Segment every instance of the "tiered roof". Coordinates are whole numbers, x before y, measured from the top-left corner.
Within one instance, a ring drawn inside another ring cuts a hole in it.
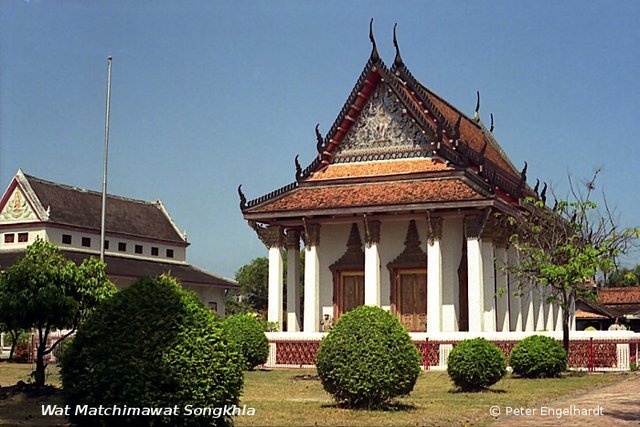
[[[393,66],[389,69],[380,58],[371,32],[372,52],[350,95],[326,136],[322,137],[316,126],[318,156],[305,168],[301,168],[296,156],[296,181],[273,192],[248,202],[239,187],[241,209],[246,219],[266,222],[285,217],[344,213],[351,214],[361,210],[374,209],[378,212],[404,210],[500,205],[505,210],[516,204],[523,195],[532,194],[526,185],[526,167],[519,173],[492,136],[493,125],[488,130],[478,118],[479,100],[474,118],[469,118],[416,80],[402,61],[395,35],[396,55]]]

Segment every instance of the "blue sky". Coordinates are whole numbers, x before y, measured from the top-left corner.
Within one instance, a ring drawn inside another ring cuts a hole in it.
[[[404,61],[421,82],[468,114],[474,113],[476,90],[481,91],[481,118],[488,124],[490,112],[495,115],[495,136],[517,167],[528,161],[530,182],[544,178],[560,196],[567,196],[567,173],[580,180],[602,166],[598,189],[605,189],[624,226],[640,225],[638,183],[640,179],[640,47],[640,2],[634,1],[305,1],[84,1],[4,0],[0,2],[0,184],[4,189],[17,170],[49,180],[99,190],[101,185],[107,57],[113,55],[109,182],[109,193],[150,200],[161,199],[180,228],[186,229],[191,244],[187,258],[196,265],[231,278],[240,266],[267,252],[240,215],[236,187],[241,183],[248,198],[254,198],[294,180],[296,153],[306,166],[315,156],[315,123],[324,134],[335,119],[369,56],[368,22],[372,16],[379,52],[387,65],[393,62],[392,27],[397,22],[400,47]]]

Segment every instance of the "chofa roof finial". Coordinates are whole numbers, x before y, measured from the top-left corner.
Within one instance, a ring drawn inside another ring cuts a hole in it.
[[[371,61],[376,61],[380,59],[377,49],[376,43],[373,34],[373,16],[370,21],[369,30],[369,37],[372,44],[373,45],[372,50],[370,57]]]
[[[240,209],[243,210],[247,207],[247,201],[246,197],[242,191],[242,185],[239,185],[238,188],[238,192],[240,199]]]
[[[394,63],[396,65],[402,65],[403,63],[400,53],[399,46],[397,40],[396,31],[397,23],[394,23],[393,32],[393,42],[396,52]]]
[[[319,130],[319,123],[318,123],[315,128],[315,132],[317,140],[317,146],[316,146],[318,154],[322,154],[322,153],[324,149],[324,140]]]
[[[479,121],[480,117],[479,118],[480,100],[480,95],[479,91],[476,92],[477,96],[477,101],[476,106],[474,111],[473,120],[478,121]]]
[[[491,122],[490,129],[490,133],[493,133],[494,127],[494,118],[492,113],[490,113]]]

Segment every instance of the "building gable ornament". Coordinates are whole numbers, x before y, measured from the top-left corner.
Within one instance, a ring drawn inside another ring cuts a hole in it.
[[[400,101],[387,84],[380,82],[376,88],[342,141],[335,154],[334,159],[335,163],[403,158],[429,155],[433,151],[426,134],[416,123],[402,106]]]
[[[29,204],[28,200],[17,185],[0,213],[0,221],[4,221],[11,222],[27,220],[39,220],[36,214]]]

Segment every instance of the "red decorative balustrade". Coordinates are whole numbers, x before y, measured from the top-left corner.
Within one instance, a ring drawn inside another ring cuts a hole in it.
[[[569,367],[590,370],[627,370],[633,363],[637,365],[640,359],[640,338],[612,339],[592,339],[571,339],[569,353]],[[280,339],[270,341],[276,347],[268,366],[313,366],[320,343],[320,339],[294,340]],[[420,355],[420,362],[424,369],[440,366],[442,349],[454,347],[461,341],[446,340],[434,340],[422,339],[414,341]],[[508,359],[514,346],[519,342],[515,340],[492,340],[503,352]],[[442,356],[447,357],[446,349]]]

